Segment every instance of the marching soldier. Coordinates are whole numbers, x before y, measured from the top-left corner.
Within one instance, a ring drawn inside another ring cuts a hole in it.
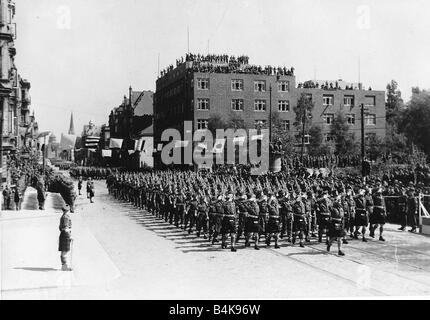
[[[187,220],[190,224],[189,227],[188,234],[192,234],[192,230],[196,222],[197,216],[197,210],[198,204],[197,197],[198,196],[194,195],[189,202],[188,207],[187,218],[188,216]],[[187,222],[185,224],[185,230],[187,226]]]
[[[251,236],[255,241],[254,249],[259,250],[259,235],[262,230],[261,226],[259,222],[259,206],[255,197],[251,192],[247,196],[248,198],[247,207],[247,213],[245,225],[246,240],[245,247],[250,247],[250,242]]]
[[[243,192],[239,192],[238,194],[238,198],[236,201],[236,206],[238,217],[238,231],[236,239],[236,243],[238,243],[240,239],[240,238],[244,232],[245,227],[245,223],[247,212],[247,206],[246,201],[247,203],[247,198],[245,194]]]
[[[268,216],[268,212],[267,197],[266,195],[269,191],[265,190],[267,192],[264,193],[260,190],[256,192],[256,195],[258,195],[257,201],[259,208],[259,216],[260,232],[259,237],[266,232],[266,228]],[[266,237],[267,239],[267,234]]]
[[[358,230],[361,226],[362,230],[361,232],[362,234],[362,241],[367,243],[367,239],[365,237],[366,228],[369,222],[368,219],[367,207],[365,193],[366,192],[364,189],[360,189],[358,196],[355,198],[356,210],[355,220],[354,224],[355,226],[354,239],[358,239],[359,232]]]
[[[87,185],[87,198],[90,199],[90,203],[94,203],[93,199],[95,194],[94,189],[94,183],[91,178],[88,178]]]
[[[329,239],[327,245],[327,250],[329,253],[332,243],[337,239],[338,249],[338,256],[342,256],[346,255],[342,252],[342,240],[345,234],[344,225],[344,212],[341,203],[341,195],[337,194],[339,195],[335,195],[335,199],[333,205],[330,209],[331,216],[330,217],[329,232],[328,230]]]
[[[289,193],[285,193],[282,189],[279,193],[280,213],[282,225],[281,234],[280,238],[284,238],[285,234],[287,234],[287,242],[291,242],[292,237],[293,217],[293,212],[289,199]]]
[[[300,247],[304,247],[303,239],[304,237],[304,233],[306,229],[306,212],[305,205],[302,198],[303,196],[304,195],[299,193],[297,197],[295,202],[293,204],[294,219],[293,220],[293,233],[292,244],[294,245],[296,241],[296,237],[299,236],[300,243]]]
[[[197,237],[200,237],[201,232],[203,229],[203,238],[207,240],[208,226],[208,216],[209,208],[203,196],[201,196],[200,199],[199,203],[197,207],[197,224],[196,229],[197,233]]]
[[[278,244],[280,231],[281,231],[280,224],[280,220],[279,203],[276,197],[272,193],[268,201],[268,208],[269,216],[266,229],[266,243],[268,247],[270,247],[271,239],[274,238],[275,242],[275,250],[280,248]]]
[[[227,248],[226,240],[228,235],[230,235],[230,239],[231,249],[232,252],[236,252],[235,245],[235,240],[237,232],[237,226],[236,207],[233,199],[234,197],[233,193],[228,195],[228,200],[224,202],[224,214],[222,217],[221,233],[222,237],[222,248],[225,249]]]
[[[325,190],[322,195],[323,196],[319,199],[318,200],[317,207],[317,211],[318,233],[318,239],[319,243],[322,243],[322,240],[323,234],[326,234],[326,238],[329,225],[330,217],[330,212],[331,202],[328,195],[328,191],[326,190]]]
[[[379,240],[381,241],[385,241],[382,234],[383,234],[383,228],[385,224],[386,216],[386,210],[384,198],[382,194],[382,188],[378,188],[373,197],[373,205],[374,203],[373,211],[370,216],[370,235],[373,239],[374,237],[374,233],[379,224],[379,235],[380,233]]]

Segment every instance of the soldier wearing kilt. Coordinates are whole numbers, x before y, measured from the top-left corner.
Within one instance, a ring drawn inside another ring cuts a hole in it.
[[[188,220],[190,224],[189,227],[188,234],[191,234],[193,230],[193,228],[196,223],[197,216],[197,212],[198,202],[197,195],[193,195],[190,200],[188,205],[187,220]],[[187,223],[186,221],[185,228],[186,230],[187,224]]]
[[[307,225],[306,223],[305,238],[305,242],[309,243],[310,241],[309,237],[312,226],[312,204],[313,198],[312,200],[313,195],[310,191],[305,194],[304,195],[303,200],[305,207],[306,217]]]
[[[281,231],[280,222],[281,224],[280,218],[279,203],[277,198],[272,194],[268,201],[268,210],[269,216],[266,228],[266,244],[269,248],[273,237],[275,241],[275,250],[280,248],[278,244],[280,231]]]
[[[331,213],[329,225],[328,235],[329,237],[327,245],[327,250],[329,253],[332,243],[337,239],[338,247],[338,255],[343,256],[344,254],[341,249],[342,249],[342,243],[341,239],[345,236],[344,223],[344,212],[341,203],[341,195],[336,195],[333,205],[330,209],[330,213]]]
[[[62,271],[69,271],[71,270],[68,265],[68,254],[71,248],[71,233],[72,223],[71,218],[69,214],[70,208],[67,204],[62,208],[63,214],[60,220],[59,228],[60,232],[59,241],[59,247],[58,249],[61,253],[60,257],[62,265]]]
[[[356,239],[358,239],[359,232],[358,230],[361,226],[362,230],[362,241],[367,243],[367,239],[365,237],[366,228],[369,222],[368,219],[367,207],[366,202],[365,191],[364,189],[360,189],[359,194],[355,199],[356,211],[354,224],[355,228],[354,237]]]
[[[347,191],[346,200],[348,204],[349,212],[349,230],[346,231],[350,233],[350,237],[353,238],[354,236],[355,219],[356,213],[356,206],[353,191],[352,189],[348,189]]]
[[[213,216],[212,215],[213,221],[213,227],[212,244],[214,244],[219,241],[218,240],[217,238],[221,231],[222,220],[224,213],[225,208],[224,207],[224,196],[220,195],[214,205],[214,209],[215,209]]]
[[[259,208],[259,222],[261,229],[260,234],[259,232],[259,237],[266,232],[266,228],[268,217],[268,211],[267,198],[266,194],[268,193],[267,189],[265,193],[259,191],[255,194],[259,194],[257,201]]]
[[[227,242],[227,236],[230,235],[230,247],[232,252],[236,252],[235,245],[235,240],[237,233],[237,225],[236,206],[234,200],[234,195],[229,193],[227,201],[224,202],[224,214],[222,217],[221,228],[220,232],[222,236],[222,248],[225,249],[227,248],[226,240]]]
[[[319,199],[318,198],[317,207],[317,212],[318,234],[318,239],[319,243],[321,243],[323,234],[327,234],[330,218],[330,212],[331,202],[329,198],[328,192],[326,189],[323,193],[319,195],[323,196]]]
[[[385,240],[382,235],[383,233],[383,226],[385,225],[386,215],[385,202],[384,198],[382,194],[382,188],[378,188],[373,197],[373,205],[374,203],[373,211],[370,216],[369,220],[370,224],[370,235],[373,239],[374,237],[374,233],[379,224],[379,233],[380,235],[379,240],[381,241],[385,241]]]
[[[245,219],[247,212],[247,208],[246,203],[247,199],[246,195],[242,192],[239,192],[238,197],[236,201],[236,207],[238,215],[238,231],[236,239],[237,244],[240,239],[240,238],[244,232],[245,226]]]
[[[297,195],[296,201],[293,204],[293,215],[294,213],[293,222],[293,233],[292,244],[294,245],[296,241],[296,237],[299,236],[300,243],[300,247],[304,247],[303,239],[304,237],[304,233],[306,229],[307,222],[306,221],[306,212],[305,205],[302,199],[303,195],[299,193],[298,197]]]
[[[199,200],[199,203],[197,207],[197,226],[196,224],[197,237],[200,237],[201,231],[203,231],[203,238],[207,240],[208,226],[208,216],[209,208],[203,196],[201,196]]]
[[[172,205],[173,191],[170,187],[165,196],[165,199],[163,213],[163,217],[166,223],[167,222],[169,221],[170,214],[172,209]]]
[[[278,195],[279,199],[280,207],[280,214],[282,226],[281,233],[281,238],[284,238],[285,234],[287,234],[287,241],[291,243],[292,231],[293,213],[289,198],[289,193],[285,193],[285,192],[281,190]]]
[[[216,215],[216,211],[215,204],[217,201],[217,200],[216,196],[213,196],[208,206],[208,213],[209,233],[209,240],[210,242],[215,233]]]
[[[345,192],[341,194],[341,198],[340,203],[342,207],[344,214],[344,236],[342,240],[343,245],[344,244],[348,244],[346,237],[350,229],[351,219],[350,208],[347,199],[347,195]]]
[[[259,206],[253,194],[248,194],[247,210],[247,214],[245,222],[245,229],[246,241],[245,245],[246,247],[250,246],[250,242],[251,236],[255,241],[254,249],[259,250],[259,235],[262,230],[261,226],[259,222]]]
[[[186,197],[184,193],[185,192],[180,191],[176,198],[176,206],[177,210],[175,212],[175,226],[179,228],[182,227],[182,226],[184,222],[184,218],[186,211]]]

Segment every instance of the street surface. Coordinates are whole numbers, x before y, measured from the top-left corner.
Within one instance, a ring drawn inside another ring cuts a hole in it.
[[[269,299],[357,297],[418,296],[430,297],[430,237],[397,231],[397,226],[387,224],[385,234],[386,244],[373,239],[366,243],[355,240],[344,246],[345,257],[338,257],[335,244],[331,253],[326,253],[325,246],[314,242],[304,248],[283,243],[280,250],[263,248],[259,251],[249,248],[243,249],[243,240],[236,253],[209,244],[207,240],[199,239],[125,203],[119,202],[108,194],[104,181],[95,181],[96,197],[93,205],[83,196],[79,196],[76,212],[72,214],[74,243],[73,250],[73,272],[61,272],[58,246],[58,225],[61,214],[62,199],[59,195],[50,194],[45,212],[36,211],[37,203],[34,189],[27,192],[22,212],[1,212],[0,259],[1,273],[0,282],[2,299]]]

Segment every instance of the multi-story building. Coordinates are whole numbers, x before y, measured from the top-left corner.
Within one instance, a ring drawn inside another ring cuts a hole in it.
[[[120,150],[113,150],[110,161],[112,166],[125,166],[137,169],[145,165],[152,166],[152,149],[150,154],[146,150],[150,144],[152,147],[153,125],[153,102],[154,94],[150,91],[133,91],[130,86],[128,97],[124,96],[122,104],[111,111],[109,118],[109,138],[119,139],[123,139],[123,148]],[[135,151],[136,142],[144,138],[146,142],[143,148],[137,152],[131,153],[131,151]],[[106,140],[108,146],[109,141]]]
[[[332,84],[324,82],[321,86],[297,85],[294,73],[294,68],[288,69],[284,67],[263,67],[251,65],[247,56],[240,57],[187,55],[185,59],[177,60],[176,67],[171,66],[162,72],[156,83],[156,92],[154,102],[154,137],[156,146],[160,143],[163,130],[170,128],[176,128],[183,134],[184,121],[192,121],[194,130],[207,128],[209,120],[215,115],[222,116],[227,122],[229,118],[241,118],[248,128],[268,127],[270,111],[277,112],[283,129],[295,135],[300,131],[294,125],[297,116],[293,110],[302,94],[308,95],[315,104],[312,116],[312,122],[321,125],[326,140],[330,140],[330,125],[338,111],[344,112],[353,133],[360,128],[360,105],[364,104],[366,108],[365,128],[368,135],[385,136],[385,91],[361,90],[361,86],[346,83],[340,80]]]
[[[16,50],[14,46],[14,42],[16,38],[16,24],[13,22],[15,14],[15,3],[11,0],[0,0],[0,131],[1,135],[0,140],[1,168],[0,166],[1,183],[5,183],[8,175],[2,174],[7,172],[7,156],[18,151],[28,152],[28,148],[32,148],[36,145],[34,133],[37,132],[37,124],[30,115],[30,108],[31,100],[29,95],[30,83],[19,76],[15,62]]]

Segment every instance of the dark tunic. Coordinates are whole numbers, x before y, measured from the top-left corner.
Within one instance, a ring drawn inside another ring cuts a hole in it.
[[[66,229],[71,229],[72,225],[71,217],[67,214],[63,214],[60,220],[59,230],[60,230],[59,244],[59,248],[58,251],[65,252],[66,252],[70,251],[71,235],[69,232],[66,232]]]
[[[338,238],[338,237],[342,237],[345,235],[344,224],[344,211],[340,203],[335,203],[331,209],[331,215],[329,229],[328,233],[329,237]]]
[[[269,218],[268,220],[266,232],[269,233],[278,233],[281,231],[280,226],[280,219],[279,204],[276,198],[270,198],[268,204]]]
[[[385,224],[386,220],[386,213],[384,197],[381,195],[375,195],[373,198],[373,205],[374,203],[373,211],[370,216],[370,224]]]
[[[250,200],[247,205],[248,208],[247,212],[248,214],[246,219],[245,228],[245,232],[249,232],[252,233],[257,232],[261,232],[262,230],[261,226],[260,226],[258,218],[259,216],[259,207],[256,201]]]
[[[299,231],[305,231],[306,229],[306,213],[305,204],[301,201],[296,201],[293,205],[294,218],[293,225],[293,230],[294,232]]]
[[[354,225],[357,226],[366,226],[369,224],[367,210],[366,198],[363,196],[359,196],[355,199],[356,207],[356,212]]]

